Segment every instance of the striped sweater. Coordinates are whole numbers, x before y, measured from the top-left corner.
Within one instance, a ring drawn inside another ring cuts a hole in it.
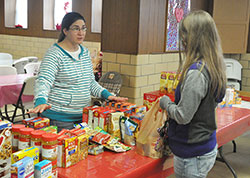
[[[91,99],[91,95],[98,97],[104,97],[106,98],[112,94],[108,92],[95,81],[93,73],[92,64],[89,53],[88,49],[80,45],[81,51],[79,55],[79,60],[75,59],[58,45],[59,44],[55,44],[50,48],[49,48],[41,64],[38,76],[35,87],[35,106],[42,104],[49,104],[52,106],[50,110],[45,112],[46,117],[46,112],[53,113],[74,115],[78,115],[82,113],[82,109],[90,104]],[[55,117],[55,120],[62,120]],[[67,120],[70,121],[71,119]]]

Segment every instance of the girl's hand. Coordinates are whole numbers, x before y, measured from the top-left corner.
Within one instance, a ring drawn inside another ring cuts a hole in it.
[[[43,104],[39,105],[36,107],[32,109],[30,109],[28,113],[41,113],[47,109],[50,109],[51,107],[51,105],[46,104]]]
[[[108,100],[113,100],[119,102],[124,102],[128,101],[128,98],[122,97],[110,96],[109,95]]]

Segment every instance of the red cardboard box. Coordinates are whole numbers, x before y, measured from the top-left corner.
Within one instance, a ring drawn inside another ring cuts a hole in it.
[[[165,94],[160,92],[160,90],[156,90],[158,91],[147,92],[149,93],[144,93],[144,96],[143,105],[146,106],[146,107],[148,111],[151,107],[159,97],[164,96]]]
[[[149,110],[152,105],[158,98],[163,96],[165,95],[169,96],[170,99],[174,102],[175,99],[174,94],[170,94],[170,93],[165,94],[161,92],[159,91],[161,90],[155,90],[157,91],[147,92],[149,93],[144,93],[144,96],[143,105],[146,106],[147,110]]]

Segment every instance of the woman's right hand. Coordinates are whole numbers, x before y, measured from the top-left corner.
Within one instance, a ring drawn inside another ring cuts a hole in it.
[[[51,105],[46,104],[43,104],[39,105],[36,107],[32,109],[30,109],[28,113],[41,113],[47,109],[50,109],[51,107]]]

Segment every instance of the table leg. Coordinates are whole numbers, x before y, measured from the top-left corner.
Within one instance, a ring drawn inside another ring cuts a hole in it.
[[[231,172],[233,174],[234,178],[237,178],[236,172],[234,170],[227,161],[224,157],[223,153],[222,152],[222,148],[223,146],[219,147],[218,149],[220,157],[218,158],[217,156],[216,160],[223,162],[224,162]]]
[[[232,141],[233,145],[233,152],[236,153],[236,144],[235,140]]]
[[[4,116],[2,111],[1,110],[0,108],[0,116],[2,120],[9,120],[8,114],[7,116]],[[4,113],[5,113],[5,112],[4,111]]]
[[[3,121],[4,119],[4,115],[3,117],[2,112],[0,108],[0,116]]]
[[[5,106],[5,111],[6,119],[10,121],[10,118],[8,114],[8,109],[6,104]]]

